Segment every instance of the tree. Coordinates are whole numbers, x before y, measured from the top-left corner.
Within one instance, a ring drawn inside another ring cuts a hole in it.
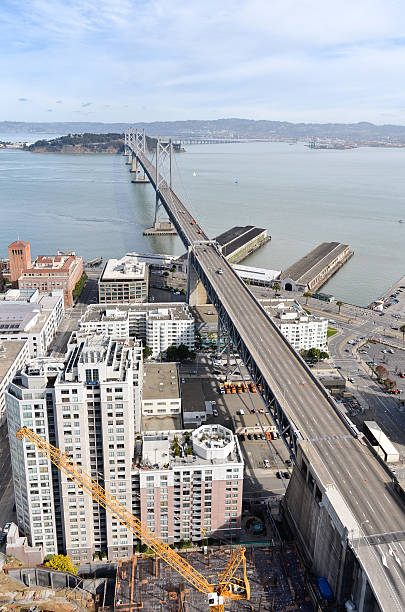
[[[392,389],[397,386],[396,385],[395,381],[394,381],[391,379],[387,378],[384,382],[384,387],[385,385],[386,389]]]
[[[177,348],[177,353],[178,359],[179,361],[183,361],[189,358],[190,356],[190,352],[188,348],[185,344],[181,343]]]
[[[174,346],[172,345],[168,347],[166,351],[166,360],[169,361],[177,361],[178,358],[177,353],[177,348]]]
[[[375,371],[379,379],[386,379],[388,376],[388,372],[386,368],[384,366],[380,365],[376,367]]]
[[[143,358],[144,360],[149,358],[152,354],[152,350],[148,345],[145,345],[144,349],[143,347]]]
[[[320,355],[321,353],[320,349],[318,349],[314,347],[313,347],[309,349],[307,353],[307,358],[312,360],[316,360],[320,359]]]
[[[73,565],[69,556],[59,554],[61,555],[55,555],[45,563],[46,566],[58,571],[67,572],[74,574],[77,574],[77,568]]]
[[[403,342],[404,342],[405,332],[405,324],[404,324],[402,325],[401,325],[399,329],[402,333],[403,338]]]
[[[304,294],[304,296],[306,299],[306,305],[308,302],[308,300],[311,296],[312,298],[312,295],[310,291],[306,291]]]
[[[322,360],[327,359],[329,359],[329,354],[325,351],[321,351],[320,353],[320,357],[318,357]]]
[[[274,293],[275,295],[280,289],[280,284],[277,282],[276,281],[273,285]]]
[[[344,304],[344,302],[340,300],[337,301],[338,311],[340,315],[341,308]]]

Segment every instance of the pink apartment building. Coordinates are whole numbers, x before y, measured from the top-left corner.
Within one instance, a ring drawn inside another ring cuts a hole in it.
[[[197,541],[216,534],[238,536],[241,526],[244,463],[237,438],[230,429],[219,425],[204,425],[192,431],[148,432],[143,434],[142,445],[142,457],[138,464],[137,471],[139,494],[137,508],[141,521],[165,541],[170,544],[185,540]]]

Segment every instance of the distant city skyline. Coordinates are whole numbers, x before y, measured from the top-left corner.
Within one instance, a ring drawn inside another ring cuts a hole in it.
[[[405,60],[404,14],[399,0],[359,0],[355,3],[345,0],[309,0],[299,3],[290,0],[267,2],[263,0],[225,0],[221,3],[207,0],[203,3],[188,0],[98,0],[3,0],[0,21],[0,81],[2,92],[0,103],[0,120],[21,121],[87,121],[124,122],[239,117],[297,122],[347,122],[368,121],[378,124],[405,124],[405,102],[401,79]]]

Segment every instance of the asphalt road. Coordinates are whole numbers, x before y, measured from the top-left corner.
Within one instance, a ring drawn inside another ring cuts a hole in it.
[[[78,326],[78,321],[84,313],[89,304],[98,302],[98,287],[97,282],[101,273],[101,269],[86,269],[86,273],[88,278],[80,296],[76,304],[64,314],[65,316],[60,325],[53,341],[49,349],[49,354],[55,357],[65,357],[67,344],[72,331],[77,330]]]
[[[392,544],[359,545],[358,554],[369,577],[371,585],[382,609],[391,612],[405,610],[405,550],[396,534],[405,532],[405,516],[402,502],[392,487],[390,475],[375,459],[367,448],[352,437],[312,379],[307,369],[287,345],[274,325],[261,309],[245,285],[240,280],[214,246],[197,242],[209,240],[177,197],[163,184],[160,190],[185,245],[193,244],[195,257],[220,300],[226,307],[228,314],[258,367],[282,406],[291,423],[295,424],[305,439],[311,442],[322,464],[341,493],[359,524],[359,532],[366,536],[391,533]],[[154,185],[154,168],[141,153],[141,162]],[[392,545],[397,552],[392,553]],[[217,273],[221,267],[222,274]]]

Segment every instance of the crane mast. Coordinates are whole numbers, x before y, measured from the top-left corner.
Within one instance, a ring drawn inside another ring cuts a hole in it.
[[[229,561],[227,566],[219,578],[218,584],[212,584],[192,566],[129,511],[113,496],[108,493],[88,474],[66,454],[46,441],[28,428],[24,427],[16,433],[16,437],[21,440],[25,439],[27,443],[32,444],[43,454],[62,472],[73,482],[102,506],[115,518],[153,551],[158,556],[176,571],[197,590],[207,595],[210,612],[223,612],[225,604],[231,600],[244,599],[250,600],[250,587],[246,573],[246,567],[245,548],[237,548]],[[241,563],[243,572],[242,578],[234,577]]]

